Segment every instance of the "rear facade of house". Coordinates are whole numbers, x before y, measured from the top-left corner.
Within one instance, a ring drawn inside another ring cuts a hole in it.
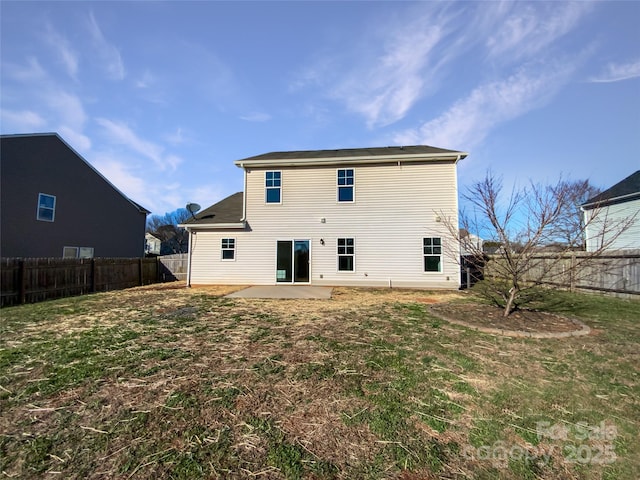
[[[54,133],[19,135],[1,135],[0,140],[1,216],[1,242],[0,253],[3,257],[42,258],[138,257],[144,256],[145,227],[148,211],[125,196],[99,173],[59,136]]]
[[[244,171],[245,191],[233,195],[201,212],[184,225],[190,233],[190,284],[248,284],[259,285],[292,284],[442,288],[457,288],[459,284],[458,243],[451,231],[457,232],[457,180],[456,165],[467,153],[424,146],[294,152],[275,152],[234,162]]]

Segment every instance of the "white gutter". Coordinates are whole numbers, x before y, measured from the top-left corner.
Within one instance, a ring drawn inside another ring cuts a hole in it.
[[[240,229],[246,227],[246,221],[240,221],[242,222],[228,223],[216,223],[204,224],[202,223],[193,225],[189,224],[181,224],[177,227],[185,228],[189,231],[194,230],[200,230],[207,229],[205,230],[216,229]]]

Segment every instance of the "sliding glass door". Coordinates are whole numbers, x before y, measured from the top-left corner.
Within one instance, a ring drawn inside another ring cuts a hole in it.
[[[310,245],[310,240],[282,240],[277,242],[276,279],[278,283],[310,283],[309,255]]]

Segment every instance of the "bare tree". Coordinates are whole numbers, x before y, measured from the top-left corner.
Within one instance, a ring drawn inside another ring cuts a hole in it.
[[[562,244],[577,248],[584,250],[585,245],[584,230],[585,229],[584,214],[579,207],[589,199],[594,197],[600,193],[600,189],[590,184],[589,180],[579,180],[575,181],[564,181],[559,183],[562,190],[566,191],[567,201],[561,208],[561,211],[553,227],[554,232],[557,237],[556,241]]]
[[[188,248],[188,237],[185,229],[177,226],[192,216],[185,208],[180,208],[174,211],[165,213],[164,215],[152,215],[147,220],[146,231],[152,234],[161,241],[161,254],[186,253]]]
[[[460,237],[460,231],[473,232],[483,238],[499,245],[488,264],[491,275],[485,278],[485,295],[503,308],[505,317],[527,302],[533,289],[542,285],[554,283],[558,275],[574,274],[584,270],[590,261],[600,256],[615,239],[630,226],[634,218],[615,221],[599,218],[606,223],[607,239],[596,251],[582,254],[568,265],[557,269],[558,261],[584,243],[585,222],[571,218],[575,211],[577,190],[575,183],[560,179],[554,186],[531,183],[525,188],[513,188],[508,196],[503,195],[502,180],[488,171],[484,179],[471,185],[462,197],[471,205],[471,213],[463,212],[460,217],[460,228],[445,217],[445,223],[451,235],[474,257],[485,258],[483,251]],[[545,252],[544,248],[551,244],[557,244],[553,252]],[[557,241],[560,237],[563,241],[558,248]],[[591,219],[599,217],[597,213]]]

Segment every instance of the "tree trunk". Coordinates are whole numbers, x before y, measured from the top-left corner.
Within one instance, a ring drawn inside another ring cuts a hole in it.
[[[519,289],[516,287],[512,287],[509,291],[509,296],[504,309],[503,316],[505,318],[509,316],[509,315],[512,311],[514,307],[513,306],[514,301]]]

